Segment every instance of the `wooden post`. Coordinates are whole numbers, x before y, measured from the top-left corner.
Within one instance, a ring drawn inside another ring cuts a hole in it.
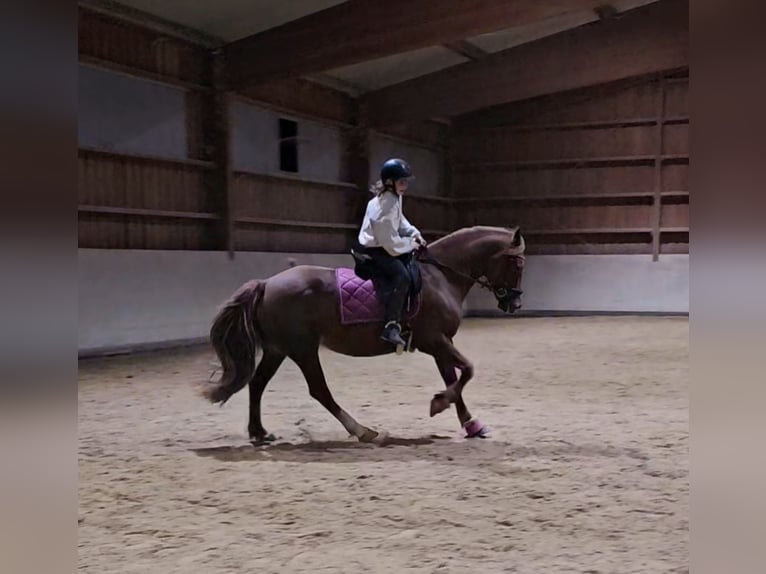
[[[455,130],[452,123],[449,128],[448,135],[444,152],[444,176],[445,194],[450,200],[448,214],[449,219],[447,228],[450,232],[465,226],[468,219],[464,216],[465,210],[461,211],[461,207],[456,200],[463,197],[463,190],[457,189],[455,178],[455,166],[457,159],[455,140]]]
[[[665,92],[665,83],[664,78],[660,77],[657,84],[656,105],[655,148],[654,171],[654,190],[652,224],[652,251],[653,261],[657,261],[661,250],[662,200],[662,190],[663,184],[662,180],[664,141]]]
[[[203,123],[209,144],[208,152],[216,168],[208,175],[211,197],[216,198],[215,204],[222,217],[222,243],[230,258],[234,258],[235,246],[235,212],[232,167],[231,162],[231,97],[224,87],[224,69],[222,55],[217,53],[213,55],[213,84],[215,89],[207,98]]]
[[[360,227],[369,197],[368,190],[371,182],[370,161],[370,143],[371,133],[368,127],[366,109],[363,104],[358,104],[354,126],[349,135],[349,174],[351,182],[357,187],[357,195],[351,211],[354,224]],[[355,244],[357,233],[349,233],[348,238],[349,248]]]

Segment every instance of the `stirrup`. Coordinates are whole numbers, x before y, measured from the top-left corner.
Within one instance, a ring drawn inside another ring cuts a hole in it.
[[[399,323],[395,321],[390,321],[384,326],[384,330],[380,337],[382,340],[388,343],[396,345],[396,353],[401,354],[404,350],[408,343],[402,339],[401,334],[401,327]],[[397,327],[398,331],[398,337],[393,338],[394,340],[389,339],[384,336],[391,326]]]

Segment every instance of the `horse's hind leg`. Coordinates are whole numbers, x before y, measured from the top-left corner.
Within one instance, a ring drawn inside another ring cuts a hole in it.
[[[264,354],[257,368],[253,377],[249,382],[249,418],[248,431],[251,442],[255,444],[274,441],[275,437],[267,432],[263,426],[261,420],[261,411],[260,407],[262,395],[268,383],[273,377],[285,359],[284,355],[268,350],[264,350]]]
[[[362,442],[371,442],[378,436],[377,432],[360,424],[336,403],[328,387],[316,349],[297,357],[291,357],[300,368],[307,382],[310,395],[324,406],[344,427],[350,434],[356,437]]]

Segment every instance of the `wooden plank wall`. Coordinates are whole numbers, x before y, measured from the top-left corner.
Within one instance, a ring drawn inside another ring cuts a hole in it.
[[[214,249],[220,242],[216,223],[220,218],[216,204],[206,191],[204,183],[205,172],[211,168],[205,164],[124,155],[81,149],[78,158],[79,222],[79,247],[106,248],[172,249]]]
[[[651,253],[688,252],[689,202],[688,170],[689,154],[688,70],[659,77],[648,78],[538,99],[460,117],[454,124],[452,191],[458,214],[458,225],[521,225],[528,239],[530,253]]]
[[[79,149],[79,246],[98,248],[344,252],[354,238],[367,200],[367,186],[379,166],[364,167],[370,135],[361,105],[347,94],[301,79],[269,83],[227,96],[215,91],[215,63],[210,49],[189,40],[81,7],[79,11],[79,62],[183,89],[186,95],[187,158],[175,159],[86,148]],[[523,225],[532,253],[653,253],[688,252],[689,159],[688,74],[684,71],[661,78],[647,78],[504,106],[456,118],[452,126],[430,121],[388,128],[385,135],[427,148],[447,158],[442,188],[436,196],[408,195],[407,214],[432,239],[459,227],[476,224]],[[220,106],[234,99],[330,126],[342,132],[345,144],[339,181],[316,181],[300,176],[232,171],[228,151],[221,153],[228,126]]]
[[[95,248],[174,249],[216,249],[221,243],[221,198],[208,193],[205,184],[206,173],[214,167],[212,162],[202,160],[202,125],[198,125],[189,139],[191,152],[186,160],[128,154],[80,147],[78,155],[79,227],[79,246]],[[79,61],[84,64],[185,89],[191,94],[210,91],[212,83],[212,66],[204,47],[176,37],[159,33],[105,14],[78,7],[78,39]]]
[[[355,148],[368,135],[357,101],[344,93],[299,78],[256,86],[241,93],[227,95],[215,90],[215,62],[211,51],[195,42],[80,6],[79,11],[79,63],[183,89],[186,93],[187,159],[174,159],[82,147],[79,151],[79,246],[88,248],[344,252],[355,237],[363,208],[370,195],[359,176],[360,150]],[[340,129],[345,140],[340,181],[317,181],[290,174],[272,174],[232,171],[228,151],[221,153],[226,144],[227,116],[221,106],[234,99]],[[408,203],[408,212],[432,237],[455,226],[450,202],[440,197],[422,197]],[[429,122],[396,129],[394,136],[442,151],[449,135],[444,125]]]

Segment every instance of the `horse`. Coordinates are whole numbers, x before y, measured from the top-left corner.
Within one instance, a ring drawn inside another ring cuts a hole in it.
[[[392,345],[378,339],[383,321],[343,325],[339,303],[340,294],[335,269],[311,265],[297,265],[264,279],[252,280],[241,285],[220,309],[211,326],[209,338],[223,369],[220,379],[203,389],[203,396],[212,403],[222,405],[233,395],[249,385],[249,439],[255,446],[277,440],[262,426],[260,405],[263,392],[286,358],[296,362],[308,385],[309,394],[329,411],[351,435],[363,443],[380,440],[379,432],[362,425],[336,403],[328,387],[319,358],[320,345],[342,355],[361,357],[378,356],[396,352]],[[475,226],[457,230],[435,241],[414,254],[422,275],[418,311],[409,321],[411,341],[409,351],[420,351],[433,357],[446,388],[433,396],[430,405],[431,418],[455,404],[460,424],[467,437],[486,437],[489,429],[471,415],[462,398],[462,391],[473,376],[473,364],[452,344],[463,317],[462,303],[475,283],[492,291],[502,312],[513,313],[521,307],[521,282],[525,259],[525,242],[519,228]]]

